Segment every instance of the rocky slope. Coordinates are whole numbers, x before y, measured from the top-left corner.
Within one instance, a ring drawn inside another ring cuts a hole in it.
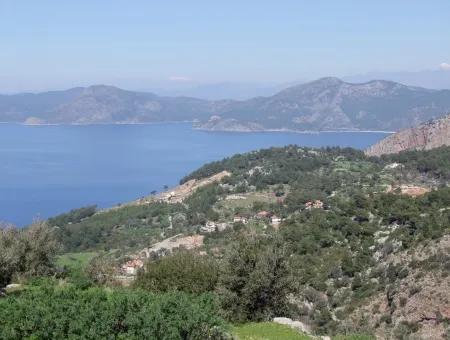
[[[450,319],[450,310],[449,306],[450,294],[447,263],[450,258],[450,235],[446,235],[438,240],[433,241],[426,245],[422,245],[411,251],[389,255],[382,265],[389,267],[398,266],[405,267],[403,276],[385,292],[381,292],[372,297],[368,303],[355,310],[350,317],[353,323],[369,325],[369,327],[376,329],[377,338],[382,339],[388,338],[437,339],[446,339],[450,334],[450,329],[448,323]]]
[[[440,116],[442,112],[450,111],[450,90],[431,90],[407,86],[394,82],[378,80],[360,84],[347,83],[335,78],[324,78],[308,83],[290,87],[272,96],[258,97],[243,101],[229,100],[211,101],[186,97],[164,97],[150,93],[127,91],[114,87],[102,85],[36,94],[22,94],[6,96],[0,96],[0,121],[36,124],[53,123],[89,124],[94,123],[145,123],[149,122],[190,121],[196,122],[195,127],[210,130],[233,131],[290,130],[302,131],[313,130],[396,130],[408,127]]]
[[[366,150],[366,154],[372,156],[379,156],[383,154],[389,154],[396,153],[407,150],[427,150],[445,145],[450,145],[450,114],[439,119],[429,121],[413,128],[403,130],[384,139]]]

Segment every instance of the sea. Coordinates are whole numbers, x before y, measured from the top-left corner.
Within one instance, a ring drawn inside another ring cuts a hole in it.
[[[174,186],[186,175],[206,163],[236,154],[273,146],[296,145],[314,147],[337,146],[364,149],[388,135],[382,132],[331,132],[309,133],[281,132],[211,132],[192,129],[191,123],[166,123],[142,125],[54,125],[32,126],[16,124],[0,124],[0,221],[22,227],[35,220],[47,218],[82,206],[96,205],[100,208],[106,208],[150,194],[153,190],[162,191],[164,186]]]

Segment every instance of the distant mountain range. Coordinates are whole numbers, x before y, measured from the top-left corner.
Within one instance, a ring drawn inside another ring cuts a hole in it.
[[[343,78],[344,81],[355,83],[360,83],[369,81],[373,79],[383,79],[401,83],[411,86],[423,87],[433,89],[450,89],[450,70],[439,69],[437,70],[427,70],[412,72],[372,72],[364,74],[349,76]]]
[[[245,100],[255,97],[262,96],[271,96],[289,86],[285,84],[268,84],[238,82],[223,82],[219,83],[199,84],[175,88],[162,88],[164,87],[149,88],[148,92],[152,92],[162,96],[183,96],[192,97],[209,100],[222,100],[226,99]],[[301,83],[300,81],[295,84]]]
[[[159,96],[151,93],[127,91],[115,87],[100,85],[82,88],[33,94],[0,95],[0,121],[34,124],[46,124],[138,123],[188,121],[194,122],[196,128],[211,130],[240,131],[284,130],[304,131],[309,130],[397,130],[416,125],[450,111],[450,90],[433,90],[408,86],[389,81],[377,80],[359,84],[348,83],[336,78],[324,78],[305,84],[293,86],[267,97],[258,97],[246,100],[206,100],[188,97],[173,97]]]
[[[372,156],[379,156],[385,154],[397,153],[402,151],[419,150],[427,150],[446,145],[450,145],[450,114],[449,114],[441,118],[423,123],[416,127],[403,130],[391,135],[372,146],[366,150],[366,154]]]

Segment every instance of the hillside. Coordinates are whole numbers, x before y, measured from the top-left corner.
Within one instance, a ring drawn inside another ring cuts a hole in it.
[[[427,150],[445,145],[450,145],[450,115],[437,119],[429,121],[413,128],[403,130],[387,137],[366,150],[366,154],[372,156],[379,156],[383,154],[388,154],[397,153],[402,151],[415,150]]]
[[[391,131],[406,128],[437,117],[450,110],[450,90],[432,90],[408,86],[388,81],[378,80],[360,84],[347,83],[335,78],[324,78],[308,83],[290,87],[271,96],[239,101],[235,100],[223,100],[213,101],[184,97],[164,97],[150,93],[127,91],[110,86],[99,85],[89,87],[35,94],[0,95],[0,121],[36,124],[49,123],[87,124],[94,123],[139,123],[185,121],[195,122],[194,126],[199,129],[229,131],[292,130],[300,131],[311,130],[384,130]]]
[[[165,291],[169,287],[199,287],[202,275],[192,268],[182,248],[192,252],[192,260],[209,259],[218,266],[218,283],[206,282],[222,299],[226,317],[235,321],[260,321],[282,316],[299,321],[314,334],[364,333],[383,338],[387,334],[398,339],[413,335],[419,338],[440,339],[448,327],[450,300],[448,285],[448,241],[450,221],[450,147],[444,147],[427,151],[415,151],[378,158],[365,156],[360,150],[334,148],[314,149],[290,146],[251,152],[208,164],[182,179],[179,189],[182,195],[167,193],[113,209],[94,213],[86,208],[83,215],[76,211],[69,213],[78,218],[56,217],[48,222],[57,228],[57,234],[67,252],[96,252],[111,261],[116,268],[130,268],[130,273],[144,266],[146,274],[138,274],[137,284],[147,289]],[[183,189],[191,183],[208,183],[189,191]],[[241,284],[234,286],[237,274]],[[192,279],[197,283],[192,286],[186,282]],[[169,275],[156,280],[154,275]]]

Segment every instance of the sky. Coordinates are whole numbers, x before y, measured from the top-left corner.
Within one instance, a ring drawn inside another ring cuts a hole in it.
[[[50,1],[0,0],[0,92],[31,91],[102,83],[135,88],[144,87],[227,82],[279,83],[318,78],[324,76],[346,76],[378,71],[389,72],[433,70],[450,71],[450,0],[421,1],[417,0],[373,1],[347,0],[285,1],[245,0],[210,1],[182,0],[178,1],[102,0]]]

